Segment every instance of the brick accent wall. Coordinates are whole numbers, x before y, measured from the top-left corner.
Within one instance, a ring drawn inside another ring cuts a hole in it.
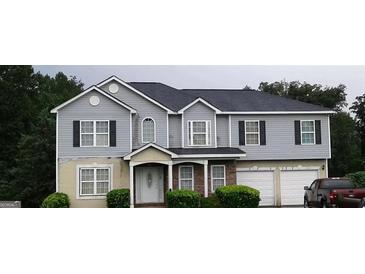
[[[179,189],[179,166],[193,166],[194,170],[194,190],[198,192],[202,195],[204,195],[204,167],[202,164],[190,163],[182,163],[184,164],[173,165],[173,190]],[[226,185],[232,185],[236,184],[236,161],[232,160],[228,161],[217,160],[213,160],[208,162],[208,192],[209,196],[212,195],[211,190],[211,165],[225,165],[226,169]]]

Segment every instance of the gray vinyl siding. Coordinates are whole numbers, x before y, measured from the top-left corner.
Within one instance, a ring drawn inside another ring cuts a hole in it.
[[[229,145],[229,120],[228,115],[218,115],[216,116],[217,130],[217,146],[220,147],[228,147]]]
[[[172,148],[177,148],[182,146],[181,133],[181,115],[169,115],[169,146]]]
[[[120,157],[126,154],[130,151],[130,111],[97,92],[92,91],[61,109],[58,111],[58,139],[59,157],[82,156],[115,156]],[[73,147],[73,120],[116,120],[116,147]],[[97,106],[90,105],[89,98],[94,95],[98,96],[100,100],[100,104]]]
[[[215,118],[214,120],[215,115],[215,111],[205,105],[205,104],[198,102],[186,110],[185,111],[183,115],[184,117],[184,145],[185,147],[189,147],[189,140],[188,121],[191,120],[207,120],[211,121],[211,146],[202,146],[205,147],[215,147],[216,140],[215,135]],[[192,147],[196,147],[198,146],[194,146]]]
[[[158,106],[134,92],[116,82],[113,81],[109,83],[100,87],[105,91],[135,109],[137,112],[134,116],[132,121],[133,131],[133,147],[134,149],[138,148],[143,145],[142,142],[141,128],[142,122],[144,118],[149,117],[153,118],[155,122],[156,132],[156,144],[165,147],[167,146],[167,111]],[[119,91],[114,94],[110,93],[109,88],[109,84],[116,83],[119,87]]]
[[[323,159],[330,158],[328,123],[328,115],[309,115],[231,115],[232,135],[232,146],[240,148],[246,152],[247,160],[273,160],[296,159]],[[239,146],[239,142],[238,121],[242,121],[245,120],[266,120],[266,146]],[[321,120],[321,128],[322,144],[318,145],[295,145],[294,126],[294,120]]]

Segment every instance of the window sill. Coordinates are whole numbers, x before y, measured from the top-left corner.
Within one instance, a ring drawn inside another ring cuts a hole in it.
[[[106,194],[104,195],[97,195],[81,196],[77,196],[77,199],[80,200],[101,200],[106,199]]]

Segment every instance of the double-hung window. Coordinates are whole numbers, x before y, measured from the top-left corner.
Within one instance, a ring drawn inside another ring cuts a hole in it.
[[[110,189],[110,168],[79,168],[79,196],[102,195],[106,195]]]
[[[109,121],[81,121],[80,130],[80,141],[81,147],[105,147],[109,146]]]
[[[218,188],[225,185],[226,183],[225,169],[225,165],[212,165],[211,168],[211,186],[212,192],[215,192],[217,188]]]
[[[193,166],[180,166],[179,169],[179,188],[182,189],[186,189],[193,190],[194,188],[194,180],[193,175],[194,177],[194,171]]]
[[[260,132],[259,121],[245,121],[245,133],[246,145],[259,145],[260,143]]]
[[[301,143],[305,145],[311,144],[315,144],[315,122],[312,120],[302,120],[301,123]]]
[[[207,121],[190,121],[188,122],[189,132],[189,145],[192,146],[209,146],[211,142],[211,123],[208,119]]]

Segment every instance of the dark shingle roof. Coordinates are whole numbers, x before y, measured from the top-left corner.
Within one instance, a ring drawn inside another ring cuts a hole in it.
[[[153,99],[174,111],[177,111],[184,107],[199,97],[202,98],[222,111],[243,111],[241,112],[250,111],[330,111],[330,109],[324,107],[295,100],[255,90],[247,89],[243,89],[239,90],[235,89],[183,89],[179,90],[161,83],[151,82],[130,82],[129,84]]]
[[[226,147],[219,147],[217,148],[171,148],[167,149],[174,153],[180,155],[200,154],[245,154],[245,152],[238,148]]]

